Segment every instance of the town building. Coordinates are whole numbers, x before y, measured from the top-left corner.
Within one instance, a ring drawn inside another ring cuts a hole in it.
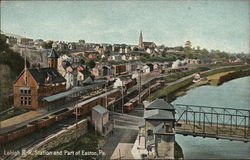
[[[17,38],[13,37],[7,37],[6,42],[8,44],[11,46],[13,46],[17,44]]]
[[[52,49],[51,53],[49,55],[48,59],[49,67],[47,68],[28,68],[27,69],[26,64],[24,69],[14,83],[13,87],[14,107],[19,108],[26,108],[35,110],[41,108],[45,105],[41,99],[43,97],[50,96],[55,94],[66,90],[66,81],[64,77],[58,72],[56,68],[57,64],[57,56],[56,52]]]
[[[100,65],[97,65],[93,68],[91,73],[97,78],[106,77],[107,76],[111,76],[111,68],[109,66],[105,65],[104,65],[98,64]]]
[[[58,63],[58,55],[57,55],[55,50],[53,47],[49,55],[48,56],[48,65],[50,68],[54,68],[57,69]]]
[[[140,49],[147,50],[148,48],[152,49],[156,47],[156,44],[153,42],[144,42],[143,40],[142,31],[140,31],[139,41],[138,48]],[[150,51],[147,51],[151,53],[151,49]]]
[[[110,61],[121,61],[122,60],[122,56],[118,53],[111,53],[113,54],[109,56],[108,59]]]
[[[126,74],[127,73],[126,68],[126,64],[121,64],[119,65],[112,65],[111,70],[112,74],[116,76]]]
[[[17,44],[20,46],[26,46],[24,45],[28,46],[26,45],[30,46],[34,45],[33,39],[27,38],[18,38],[17,40]]]
[[[144,102],[145,108],[144,113],[144,117],[143,121],[140,122],[139,127],[139,143],[137,148],[147,150],[147,156],[148,158],[165,159],[174,159],[174,150],[175,140],[174,121],[175,123],[174,112],[175,112],[173,106],[161,99],[156,99],[156,100],[150,103],[148,102]]]

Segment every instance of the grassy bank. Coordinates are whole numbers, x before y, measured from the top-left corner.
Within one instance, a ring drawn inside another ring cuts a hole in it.
[[[236,71],[238,71],[248,69],[250,68],[250,65],[243,65],[245,66],[241,66],[235,67],[237,66],[233,67],[221,68],[217,69],[204,73],[201,74],[202,77],[205,77],[216,74],[223,72]]]
[[[160,90],[159,90],[153,94],[151,96],[150,100],[153,100],[157,98],[163,98],[167,100],[168,102],[172,102],[176,97],[184,95],[186,91],[192,88],[207,84],[207,82],[206,81],[199,83],[194,84],[193,81],[192,83],[193,78],[189,78],[178,83],[170,86],[168,86]],[[230,67],[217,69],[209,71],[206,72],[201,74],[202,77],[205,77],[213,75],[224,72],[227,72],[234,71],[238,73],[240,73],[235,76],[237,78],[246,76],[250,75],[249,70],[247,71],[242,71],[250,68],[250,65],[245,65],[247,66]],[[199,68],[186,72],[179,73],[167,76],[165,79],[165,81],[166,83],[175,81],[183,77],[190,75],[194,73],[201,72],[201,70],[206,71],[207,69],[206,67]]]
[[[160,98],[167,99],[167,101],[171,101],[172,97],[171,99],[172,96],[170,95],[173,95],[176,91],[186,87],[194,83],[192,82],[193,78],[190,78],[186,80],[185,80],[173,85],[165,87],[164,89],[158,91],[151,95],[150,100],[155,100],[153,99]]]
[[[205,71],[210,69],[206,67],[198,67],[198,68],[188,71],[175,73],[167,76],[165,78],[165,82],[167,83],[172,82],[184,77],[195,73]]]
[[[228,81],[231,80],[238,78],[240,78],[246,76],[250,76],[250,69],[246,70],[234,71],[227,72],[224,72],[220,73],[210,76],[208,76],[209,82],[210,80],[209,84],[212,85],[219,85],[223,84],[223,83]]]

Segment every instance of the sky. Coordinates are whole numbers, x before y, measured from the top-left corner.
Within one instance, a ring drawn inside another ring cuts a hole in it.
[[[250,53],[250,1],[246,0],[197,0],[175,1],[171,0],[167,1],[155,1],[129,0],[127,1],[32,1],[1,1],[1,31],[8,33],[12,33],[32,38],[40,38],[46,40],[75,41],[83,38],[86,42],[105,43],[112,43],[138,44],[140,29],[143,34],[144,41],[152,41],[159,45],[163,44],[166,46],[183,46],[188,39],[194,47],[198,46],[209,49],[218,49],[222,51],[232,52],[241,52]]]

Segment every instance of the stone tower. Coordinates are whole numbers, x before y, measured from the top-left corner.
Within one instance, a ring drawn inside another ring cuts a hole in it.
[[[139,42],[138,47],[139,49],[143,49],[144,48],[143,44],[143,40],[142,31],[140,31]]]
[[[48,64],[49,68],[53,68],[57,69],[57,65],[58,61],[57,63],[58,56],[55,50],[54,49],[53,47],[49,55],[48,56]]]

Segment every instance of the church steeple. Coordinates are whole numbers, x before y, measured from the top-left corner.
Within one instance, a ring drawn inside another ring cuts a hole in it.
[[[138,48],[142,49],[143,48],[144,48],[143,44],[143,40],[142,31],[140,31],[139,41]]]

